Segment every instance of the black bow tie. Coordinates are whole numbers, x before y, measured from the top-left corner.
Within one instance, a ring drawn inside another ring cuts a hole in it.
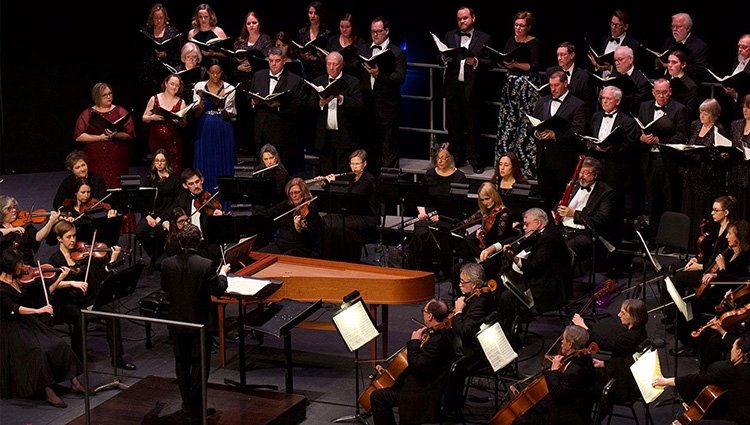
[[[373,45],[372,48],[373,50],[378,49],[382,50],[382,46],[378,45]]]
[[[614,42],[618,44],[620,43],[620,39],[616,37],[610,37],[609,40],[610,42]]]
[[[665,111],[665,107],[663,107],[655,106],[655,111]]]
[[[330,84],[334,82],[335,80],[336,82],[336,79],[331,77],[329,77],[328,80],[328,84]]]
[[[276,80],[277,81],[279,80],[279,76],[274,76],[269,74],[270,79]]]
[[[589,184],[589,186],[584,186],[580,185],[579,188],[579,189],[587,191],[591,192],[592,188]]]
[[[611,118],[615,116],[616,112],[608,113],[605,112],[603,115],[604,118]]]
[[[470,38],[472,37],[471,32],[466,32],[458,31],[458,35],[463,37],[464,36]]]
[[[567,75],[566,76],[570,77],[571,76],[571,72],[569,71],[565,71],[563,72]]]
[[[563,101],[558,98],[552,98],[551,100],[552,102],[556,102],[560,103]]]

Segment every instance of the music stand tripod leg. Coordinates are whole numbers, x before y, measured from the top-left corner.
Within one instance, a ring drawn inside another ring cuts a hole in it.
[[[359,373],[360,365],[358,350],[354,350],[355,356],[355,414],[353,415],[343,416],[332,420],[331,423],[356,423],[364,425],[369,425],[366,418],[370,416],[370,412],[361,415],[359,403],[360,392],[359,388],[360,382],[360,377]]]

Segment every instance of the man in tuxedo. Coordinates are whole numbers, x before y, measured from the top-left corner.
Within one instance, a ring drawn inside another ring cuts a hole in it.
[[[649,206],[650,225],[652,233],[656,231],[661,214],[666,210],[676,211],[680,210],[680,202],[679,187],[673,187],[674,173],[674,165],[662,155],[662,150],[667,148],[660,148],[660,144],[686,143],[690,123],[688,108],[671,98],[671,88],[668,79],[661,78],[655,81],[652,92],[654,99],[641,103],[637,117],[644,126],[655,121],[648,129],[643,129],[639,138],[641,154],[641,165],[642,175]]]
[[[547,80],[555,71],[561,71],[565,73],[568,78],[568,89],[571,94],[584,101],[587,108],[591,111],[596,110],[596,86],[594,85],[588,72],[582,68],[575,66],[576,49],[574,44],[569,42],[563,42],[558,45],[556,53],[558,65],[547,68],[546,73]]]
[[[630,115],[619,109],[623,91],[613,86],[605,86],[600,93],[600,102],[602,110],[594,113],[591,119],[591,130],[590,135],[603,142],[597,143],[588,142],[589,151],[591,156],[599,160],[602,164],[599,178],[615,190],[616,208],[623,210],[625,205],[625,194],[632,189],[633,184],[640,182],[640,178],[636,179],[631,178],[634,173],[640,173],[640,160],[638,153],[640,130],[635,121]]]
[[[359,140],[357,129],[363,102],[362,94],[359,82],[356,78],[342,72],[344,60],[341,54],[337,52],[331,52],[326,58],[326,75],[317,78],[313,81],[317,86],[325,87],[339,80],[344,80],[348,86],[344,91],[335,96],[322,97],[321,95],[311,97],[311,106],[317,113],[315,141],[315,147],[320,153],[320,167],[322,176],[341,172],[348,168],[350,154],[357,148]]]
[[[671,17],[671,29],[672,35],[664,39],[660,51],[661,52],[674,49],[678,44],[682,44],[686,48],[688,55],[688,64],[684,71],[694,80],[699,83],[705,81],[706,68],[708,63],[709,51],[707,43],[691,33],[693,22],[691,16],[686,13],[677,13]],[[662,68],[666,68],[666,63],[657,58],[656,65]]]
[[[398,406],[400,423],[405,424],[430,423],[438,421],[437,414],[440,401],[447,381],[449,369],[456,356],[452,341],[450,325],[446,323],[449,310],[446,302],[441,299],[434,299],[427,302],[422,309],[422,320],[426,326],[413,331],[406,347],[408,367],[403,371],[397,382],[393,387],[376,389],[371,395],[372,412],[375,425],[396,425],[392,408]]]
[[[490,36],[474,27],[476,18],[473,8],[463,7],[457,11],[457,29],[447,32],[444,38],[445,44],[450,48],[466,48],[469,53],[466,57],[456,57],[441,55],[441,60],[446,66],[444,78],[443,93],[446,100],[446,126],[452,146],[456,147],[456,163],[460,166],[466,159],[471,165],[474,172],[479,174],[483,172],[482,151],[479,147],[478,117],[480,108],[481,99],[479,78],[481,73],[490,68],[491,62],[488,58],[480,58],[483,45],[491,45]]]
[[[511,280],[518,283],[521,290],[531,289],[536,310],[541,313],[554,310],[565,304],[569,296],[571,275],[571,254],[558,226],[550,225],[547,213],[539,208],[531,208],[523,213],[523,228],[527,238],[519,243],[510,245],[493,244],[480,253],[480,260],[484,261],[491,255],[500,250],[512,255],[513,268],[516,273],[511,273]],[[500,296],[499,302],[502,328],[511,329],[516,310],[515,296],[509,291],[503,291]]]
[[[562,231],[568,247],[579,257],[591,255],[593,243],[592,236],[600,236],[609,240],[618,235],[617,228],[621,221],[617,220],[621,209],[617,208],[614,190],[606,182],[598,180],[602,170],[600,161],[588,156],[583,163],[579,175],[579,179],[572,192],[572,197],[568,205],[559,205],[556,212],[562,217]]]
[[[211,333],[215,324],[213,320],[211,295],[222,295],[227,287],[227,274],[231,265],[227,264],[222,266],[218,275],[212,261],[197,254],[197,248],[201,241],[201,232],[195,225],[187,224],[177,237],[182,249],[181,254],[165,259],[161,266],[161,287],[168,294],[170,302],[169,313],[169,320],[206,325],[204,343],[207,368],[205,376],[201,376],[200,334],[194,329],[170,327],[169,331],[173,339],[173,347],[175,358],[175,371],[182,400],[182,408],[188,419],[200,419],[202,402],[201,383],[207,382],[210,366],[211,344]],[[209,409],[208,415],[215,413],[215,409]]]
[[[292,175],[304,170],[304,150],[298,132],[298,115],[302,110],[306,101],[302,79],[298,76],[284,69],[284,65],[287,59],[283,49],[275,47],[269,50],[268,59],[269,69],[257,71],[252,80],[250,91],[264,97],[272,93],[288,93],[272,100],[266,101],[252,97],[251,102],[255,112],[254,139],[255,145],[260,146],[269,143],[277,148],[283,164]]]
[[[634,54],[632,48],[625,46],[616,48],[614,53],[615,69],[610,76],[615,77],[622,77],[629,76],[633,84],[624,84],[620,87],[623,91],[623,97],[620,105],[621,109],[629,113],[634,114],[638,111],[639,105],[648,98],[651,85],[647,77],[641,71],[636,69],[634,65]],[[614,79],[613,83],[619,81]]]
[[[537,139],[537,172],[539,183],[539,192],[548,210],[560,200],[565,186],[577,162],[578,155],[582,150],[581,143],[577,134],[585,134],[588,123],[588,111],[583,101],[569,92],[567,75],[561,71],[556,71],[550,75],[549,80],[550,94],[539,99],[534,107],[533,116],[544,121],[554,116],[559,116],[570,124],[568,128],[555,131],[550,129],[534,131],[534,135]]]
[[[363,64],[365,71],[362,77],[361,82],[366,103],[366,121],[372,125],[368,132],[370,136],[370,145],[367,151],[371,153],[371,171],[378,176],[381,167],[398,168],[398,124],[401,106],[400,86],[406,78],[406,55],[396,44],[392,43],[389,37],[389,21],[383,17],[376,17],[371,22],[371,27],[370,31],[372,42],[367,51],[371,56],[385,50],[391,50],[395,58],[394,63],[384,63],[377,65]]]
[[[732,120],[742,118],[742,98],[749,93],[747,91],[739,92],[733,88],[722,87],[726,95],[719,98],[721,104],[724,117],[725,128],[729,128]],[[732,62],[730,69],[730,75],[734,75],[742,72],[750,75],[750,34],[745,34],[739,37],[737,48],[737,53]]]
[[[612,13],[609,24],[610,34],[602,37],[598,46],[591,46],[595,48],[598,47],[602,55],[608,54],[615,51],[616,47],[625,46],[630,47],[633,51],[637,51],[641,44],[633,37],[627,33],[629,26],[629,17],[626,11],[617,9]],[[611,72],[613,69],[613,63],[598,64],[593,53],[589,51],[588,56],[596,71],[601,72]]]
[[[181,174],[182,188],[175,199],[174,206],[182,208],[189,216],[190,223],[197,227],[205,237],[206,232],[208,217],[212,215],[216,216],[223,215],[223,211],[219,208],[213,209],[209,206],[222,206],[219,196],[214,197],[211,202],[206,205],[201,207],[210,198],[212,194],[203,188],[204,178],[199,170],[191,168],[185,168]],[[200,246],[200,252],[202,256],[209,258],[217,262],[220,258],[220,246],[216,243],[202,243]]]

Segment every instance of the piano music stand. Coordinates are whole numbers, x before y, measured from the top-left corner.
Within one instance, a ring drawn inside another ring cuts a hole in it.
[[[230,265],[230,272],[234,272],[245,267],[255,261],[249,256],[254,246],[257,235],[247,238],[247,239],[232,246],[223,251],[222,255],[225,263]]]
[[[289,394],[293,393],[293,371],[291,337],[291,330],[319,309],[322,305],[322,299],[312,303],[304,303],[286,298],[266,306],[258,323],[249,325],[253,330],[275,336],[284,340],[285,364],[286,368],[285,379],[285,392]],[[239,329],[241,342],[240,355],[240,386],[244,388],[250,387],[244,384],[244,326],[240,325]],[[279,389],[275,386],[261,385],[252,387]],[[226,379],[224,383],[230,383]]]

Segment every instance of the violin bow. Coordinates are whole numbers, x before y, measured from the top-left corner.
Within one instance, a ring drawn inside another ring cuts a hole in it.
[[[200,211],[216,197],[216,196],[221,192],[217,190],[217,192],[210,197],[198,208],[189,216],[191,217]]]
[[[101,204],[108,198],[113,194],[111,193],[110,193],[90,207],[85,211],[71,221],[71,223],[74,223],[79,219],[85,215],[91,210],[97,207]]]
[[[309,204],[314,201],[319,197],[317,196],[316,196],[311,199],[302,203],[274,218],[273,220],[274,222],[295,211],[303,207],[304,206]]]
[[[37,260],[37,265],[42,285],[43,291],[45,297],[46,305],[50,305],[48,291],[44,277],[41,265],[41,261]]]
[[[95,229],[93,235],[92,240],[89,251],[89,255],[87,265],[86,274],[85,272],[84,282],[88,284],[88,278],[89,272],[91,268],[91,263],[93,256],[93,251],[96,239],[97,229]]]

